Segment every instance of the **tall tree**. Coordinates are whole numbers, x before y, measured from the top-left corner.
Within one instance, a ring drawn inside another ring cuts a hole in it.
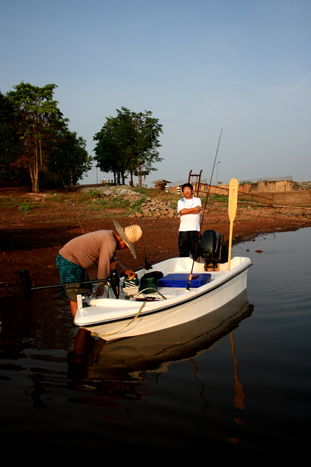
[[[121,164],[120,160],[121,156],[119,150],[115,133],[114,123],[114,119],[110,117],[102,128],[93,138],[97,143],[95,149],[96,157],[95,155],[95,160],[97,160],[97,166],[101,168],[102,171],[107,172],[112,172],[114,175],[114,182],[120,183],[121,169],[120,170]]]
[[[0,177],[7,180],[12,180],[17,172],[12,170],[16,160],[16,155],[18,151],[18,144],[19,140],[15,123],[15,114],[16,110],[13,101],[9,97],[5,96],[0,91]]]
[[[12,86],[15,90],[6,94],[14,101],[16,108],[16,117],[18,121],[18,132],[21,143],[21,155],[25,165],[27,165],[29,171],[33,192],[39,192],[39,169],[43,162],[44,151],[48,146],[48,142],[52,138],[55,131],[66,126],[67,119],[64,119],[62,114],[57,106],[58,102],[53,99],[55,84],[48,84],[42,87],[34,86],[28,83],[21,82],[19,85]]]
[[[96,159],[100,168],[105,171],[112,171],[120,178],[124,179],[125,173],[128,172],[131,178],[131,184],[133,187],[133,174],[139,176],[139,185],[142,186],[142,176],[148,174],[152,171],[157,170],[151,165],[162,160],[159,156],[158,149],[160,147],[159,136],[162,132],[162,126],[157,119],[152,117],[152,111],[147,111],[138,113],[132,112],[125,107],[121,107],[121,111],[117,109],[117,117],[109,117],[99,133],[93,137],[97,142],[95,149]]]
[[[62,183],[69,185],[77,183],[84,173],[92,168],[92,157],[87,154],[86,147],[86,142],[82,137],[78,137],[76,132],[72,132],[66,128],[56,134],[52,146],[47,164],[48,172],[57,173],[60,178]]]

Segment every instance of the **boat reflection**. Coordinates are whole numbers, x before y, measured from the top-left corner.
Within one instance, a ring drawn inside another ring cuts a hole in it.
[[[159,374],[165,371],[171,363],[195,357],[204,352],[219,340],[240,325],[241,321],[250,316],[253,309],[247,298],[246,290],[233,300],[217,310],[201,318],[188,323],[161,331],[140,336],[111,341],[106,341],[97,336],[92,336],[90,331],[80,328],[75,341],[75,356],[73,368],[75,373],[75,377],[91,380],[102,381],[119,381],[123,380],[132,381],[144,381],[147,371]]]

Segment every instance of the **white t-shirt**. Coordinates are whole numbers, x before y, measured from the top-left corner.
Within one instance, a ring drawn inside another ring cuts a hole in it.
[[[185,214],[180,217],[180,222],[179,231],[200,231],[200,213],[195,214]],[[183,209],[188,209],[193,208],[199,206],[201,207],[201,199],[197,197],[193,197],[190,199],[183,198],[178,201],[177,208],[178,213]]]

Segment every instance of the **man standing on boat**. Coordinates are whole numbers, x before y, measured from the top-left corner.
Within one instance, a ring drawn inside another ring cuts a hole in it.
[[[183,198],[178,201],[177,210],[180,216],[180,223],[178,237],[178,241],[179,257],[187,257],[191,256],[195,261],[198,256],[198,244],[200,232],[200,221],[201,199],[193,196],[193,186],[189,183],[185,183],[182,187]]]
[[[60,276],[61,284],[83,283],[86,279],[86,270],[97,263],[97,279],[107,279],[112,269],[117,269],[118,273],[123,273],[127,275],[135,275],[133,271],[127,269],[120,263],[114,259],[116,250],[121,250],[128,247],[136,259],[136,255],[134,245],[142,236],[142,231],[139,225],[131,225],[123,229],[117,221],[113,221],[115,226],[115,230],[104,230],[92,232],[76,237],[71,240],[61,248],[56,259],[56,265]],[[75,297],[70,296],[70,302],[72,315],[75,316],[77,309],[77,302]],[[98,294],[102,296],[104,283],[99,283],[97,289]]]

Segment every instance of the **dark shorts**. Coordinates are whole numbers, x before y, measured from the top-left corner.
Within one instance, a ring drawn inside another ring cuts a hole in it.
[[[79,283],[85,281],[85,270],[80,266],[74,264],[63,257],[58,253],[56,260],[56,266],[60,276],[61,283]]]
[[[56,266],[59,273],[60,279],[62,284],[73,284],[71,283],[80,284],[86,280],[86,271],[80,266],[74,264],[63,257],[58,253],[56,260]],[[61,296],[70,298],[71,300],[76,301],[76,295],[77,290],[76,286],[73,293],[71,290],[72,288],[70,285],[65,287],[61,287]]]
[[[178,242],[179,256],[182,257],[188,257],[191,255],[196,260],[199,255],[199,250],[198,245],[200,232],[196,231],[180,231],[178,235]]]

